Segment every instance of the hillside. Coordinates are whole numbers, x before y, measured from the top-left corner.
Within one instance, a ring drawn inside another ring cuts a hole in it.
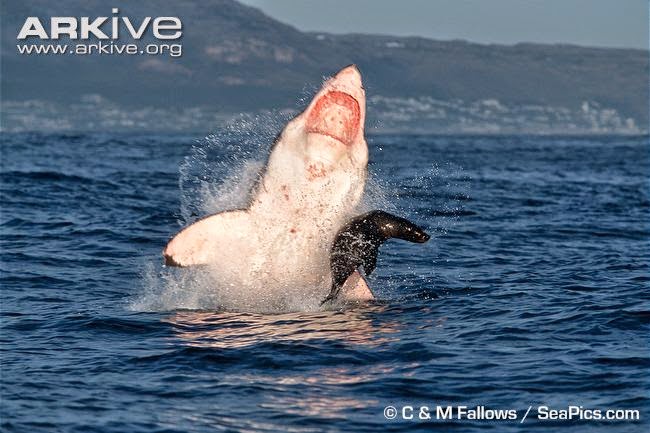
[[[550,131],[636,132],[648,129],[648,53],[641,50],[588,48],[575,46],[523,44],[507,46],[374,35],[336,35],[302,32],[232,0],[182,0],[163,4],[154,0],[133,2],[115,1],[108,6],[100,0],[63,0],[56,2],[36,0],[27,2],[2,2],[2,105],[4,130],[36,129],[145,128],[161,123],[169,126],[167,119],[181,119],[169,129],[204,130],[229,113],[279,108],[296,109],[296,100],[307,95],[325,76],[350,63],[356,63],[363,73],[371,104],[376,104],[375,121],[388,129],[419,128],[451,132],[463,125],[477,130],[526,131],[532,123]],[[146,15],[177,16],[183,21],[183,56],[29,56],[17,54],[16,36],[26,16],[110,16],[112,7],[120,7],[120,15],[140,19]],[[110,120],[103,110],[110,110]]]

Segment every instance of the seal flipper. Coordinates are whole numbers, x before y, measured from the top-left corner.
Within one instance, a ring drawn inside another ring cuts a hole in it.
[[[338,247],[334,246],[333,247],[330,254],[330,265],[332,277],[332,287],[330,293],[321,303],[321,305],[328,301],[334,300],[338,296],[339,292],[351,275],[356,272],[358,265],[362,261],[361,257],[355,257],[351,256],[351,252],[347,248],[343,248],[343,242],[339,242]],[[340,240],[340,237],[346,235],[342,234],[337,236],[337,240]]]
[[[201,219],[186,227],[174,236],[168,243],[163,251],[163,255],[165,259],[165,265],[183,267],[208,264],[212,262],[216,254],[223,250],[224,246],[233,245],[240,239],[249,235],[251,229],[250,216],[246,210],[235,210],[215,214]]]
[[[417,243],[423,243],[429,240],[430,236],[422,229],[413,223],[403,218],[379,210],[375,210],[357,217],[348,222],[338,233],[330,251],[330,264],[332,275],[332,286],[329,295],[322,301],[321,305],[336,298],[349,277],[356,272],[359,267],[363,266],[366,276],[371,274],[375,270],[379,247],[387,240],[391,238],[397,238]]]
[[[368,247],[363,256],[363,261],[362,265],[364,270],[365,275],[368,276],[373,272],[376,267],[378,252],[379,254],[379,248],[380,244],[372,245]]]

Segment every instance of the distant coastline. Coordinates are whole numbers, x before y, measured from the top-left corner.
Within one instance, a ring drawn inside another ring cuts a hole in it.
[[[165,5],[165,12],[183,18],[183,57],[147,56],[138,57],[82,56],[20,56],[16,49],[16,35],[26,15],[52,16],[72,10],[91,15],[106,10],[102,1],[63,0],[55,3],[36,0],[3,4],[2,25],[2,77],[1,126],[3,131],[135,130],[210,131],[229,118],[244,113],[254,115],[270,111],[295,112],[326,75],[349,63],[356,63],[364,73],[369,100],[369,119],[378,131],[417,131],[426,133],[643,134],[648,132],[648,51],[633,49],[593,48],[562,44],[549,45],[522,43],[510,46],[459,41],[439,41],[416,37],[353,34],[341,35],[300,31],[232,0],[213,0],[208,8],[200,0]],[[124,5],[120,11],[136,18],[161,8],[154,0],[145,0]]]

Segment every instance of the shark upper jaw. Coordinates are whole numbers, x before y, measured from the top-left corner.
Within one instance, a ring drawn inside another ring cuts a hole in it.
[[[312,101],[303,114],[305,121],[305,129],[308,134],[318,134],[328,136],[347,146],[351,146],[358,141],[363,140],[365,117],[365,92],[362,85],[361,75],[355,65],[350,65],[340,71],[334,76],[326,81],[319,92],[313,97]]]

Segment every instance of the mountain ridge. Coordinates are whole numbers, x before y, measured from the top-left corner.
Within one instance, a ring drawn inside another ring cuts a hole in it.
[[[615,125],[633,124],[637,130],[648,130],[648,55],[644,50],[524,43],[514,45],[482,44],[460,40],[442,41],[419,37],[313,32],[303,32],[269,17],[257,9],[229,0],[182,0],[162,6],[152,0],[135,2],[115,1],[110,7],[119,7],[121,14],[135,18],[151,15],[179,16],[183,22],[183,56],[176,58],[157,56],[21,56],[16,51],[16,35],[26,16],[46,17],[59,15],[104,16],[111,12],[100,0],[63,0],[57,3],[35,0],[28,3],[2,3],[2,67],[3,129],[8,130],[24,115],[15,110],[31,100],[46,105],[73,106],[89,95],[97,100],[110,101],[126,113],[148,108],[171,111],[201,107],[221,113],[246,112],[279,108],[296,108],[296,100],[318,86],[324,77],[351,63],[357,64],[363,72],[368,95],[419,101],[461,101],[466,112],[472,104],[495,100],[512,113],[520,111],[518,107],[551,107],[565,130],[592,120],[583,119],[585,103],[602,111],[596,117],[616,118]]]

